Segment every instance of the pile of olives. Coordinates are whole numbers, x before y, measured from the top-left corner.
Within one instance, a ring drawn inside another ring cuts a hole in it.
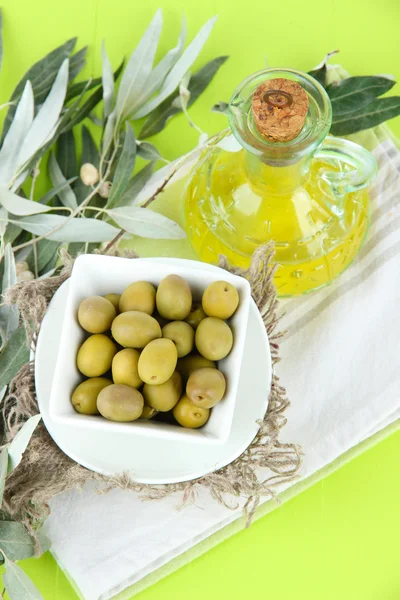
[[[223,399],[226,389],[226,379],[215,363],[229,355],[233,345],[233,332],[226,322],[235,312],[239,304],[239,296],[235,287],[226,281],[215,281],[206,288],[200,302],[194,302],[191,290],[186,280],[178,275],[172,274],[165,277],[156,288],[150,282],[138,281],[128,286],[121,295],[111,293],[104,296],[90,296],[80,303],[77,316],[80,325],[89,335],[77,351],[77,368],[87,379],[78,385],[72,395],[72,404],[77,412],[88,415],[100,415],[112,421],[123,422],[152,418],[177,423],[183,427],[198,428],[207,423],[212,408]]]

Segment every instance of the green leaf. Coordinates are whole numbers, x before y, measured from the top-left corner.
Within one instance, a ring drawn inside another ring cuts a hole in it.
[[[16,435],[11,443],[8,447],[8,474],[10,474],[19,464],[33,434],[41,419],[41,415],[39,414],[31,417],[26,421]],[[1,542],[0,547],[2,547]]]
[[[88,218],[69,218],[56,215],[47,215],[38,215],[22,217],[15,221],[18,225],[27,231],[39,236],[49,234],[54,228],[59,227],[57,231],[47,236],[47,239],[66,243],[71,242],[101,242],[110,240],[118,234],[119,230],[107,223],[98,219]]]
[[[83,164],[88,163],[93,164],[97,168],[99,167],[100,157],[96,144],[88,128],[84,124],[82,127],[82,150],[80,163]],[[80,178],[76,182],[73,189],[79,204],[87,197],[91,190],[90,187],[85,185]]]
[[[137,155],[146,160],[151,161],[164,160],[155,146],[149,142],[141,142],[137,146]]]
[[[75,141],[74,135],[72,131],[68,131],[59,136],[57,144],[57,162],[65,178],[68,179],[77,176],[78,172]]]
[[[0,306],[0,334],[2,343],[1,348],[5,346],[18,326],[19,318],[19,311],[17,305],[4,305],[6,304]],[[2,280],[2,294],[6,294],[4,293],[17,282],[15,259],[11,244],[7,244],[5,248],[4,257],[4,268]],[[7,383],[3,383],[0,387],[1,389]]]
[[[38,270],[40,275],[41,275],[51,269],[57,261],[58,257],[57,251],[59,247],[59,243],[46,239],[42,239],[37,244],[37,248]]]
[[[0,204],[10,213],[14,215],[21,216],[42,213],[49,211],[50,207],[44,205],[38,202],[25,199],[2,186],[0,186]]]
[[[155,97],[150,99],[135,113],[134,118],[138,119],[147,115],[163,102],[167,97],[171,95],[178,86],[184,75],[190,68],[198,56],[201,50],[208,38],[215,23],[217,17],[212,17],[202,28],[186,49],[182,55],[168,74],[159,92]]]
[[[124,193],[116,204],[114,208],[118,206],[123,206],[134,205],[135,199],[139,193],[144,187],[151,177],[153,173],[155,165],[155,162],[150,162],[133,176],[129,182],[127,187]]]
[[[326,89],[331,101],[333,114],[334,115],[355,111],[359,111],[360,108],[369,103],[377,97],[383,94],[392,88],[395,82],[387,78],[378,76],[363,76],[361,77],[351,77],[328,85]]]
[[[88,128],[84,124],[82,127],[82,149],[81,164],[89,163],[94,165],[97,169],[100,161],[99,151],[93,138]]]
[[[35,553],[35,548],[34,541],[22,523],[10,521],[0,521],[0,547],[5,553],[10,560],[21,560],[31,558]]]
[[[118,161],[109,198],[106,206],[110,208],[117,205],[119,199],[127,189],[131,175],[135,165],[136,155],[136,142],[132,127],[126,121],[125,136],[122,152],[119,160]]]
[[[160,88],[169,72],[182,55],[186,39],[187,30],[185,18],[183,14],[182,21],[182,25],[178,40],[177,45],[166,53],[166,55],[162,58],[151,72],[147,80],[144,88],[141,94],[137,98],[137,106],[140,106],[151,98],[156,91]]]
[[[8,465],[8,452],[7,448],[3,448],[0,452],[0,505],[2,504],[5,485],[5,479],[7,475]],[[6,390],[7,386],[2,389]],[[3,444],[3,439],[2,442]]]
[[[163,102],[149,115],[142,128],[139,134],[139,138],[146,138],[154,135],[162,130],[166,125],[170,118],[182,111],[182,108],[173,104],[176,99],[179,98],[179,93],[175,92]],[[191,78],[189,86],[190,96],[188,106],[190,107],[197,99],[207,87],[218,71],[228,58],[228,56],[220,56],[210,61],[195,73]]]
[[[67,180],[65,180],[57,186],[56,186],[50,190],[40,199],[40,203],[46,205],[57,195],[77,180],[77,177],[74,177]]]
[[[102,44],[102,76],[103,98],[103,110],[104,118],[107,118],[112,111],[113,102],[114,98],[114,78],[112,68],[106,51],[104,41]]]
[[[21,367],[29,361],[29,350],[26,345],[26,335],[24,327],[21,324],[12,334],[7,345],[0,355],[0,388],[9,384]]]
[[[19,153],[28,133],[33,121],[34,111],[34,100],[31,83],[28,81],[25,86],[24,90],[15,111],[14,118],[8,130],[3,142],[0,152],[0,183],[4,185],[8,185],[17,169]]]
[[[44,600],[43,597],[29,578],[19,566],[5,557],[5,572],[3,576],[3,582],[8,594],[10,600]]]
[[[108,215],[122,228],[128,232],[143,237],[158,239],[181,239],[186,237],[185,233],[178,224],[161,214],[146,208],[138,207],[122,207],[111,210],[107,210]]]
[[[59,71],[51,89],[47,97],[33,121],[22,145],[18,158],[18,168],[23,167],[36,153],[39,149],[43,146],[53,137],[64,102],[68,80],[68,58],[63,63]]]
[[[134,114],[138,108],[138,99],[145,86],[147,80],[150,75],[162,28],[162,11],[158,9],[150,24],[146,30],[130,58],[122,76],[116,100],[115,110],[116,116],[116,120],[118,124],[123,120],[128,118]]]
[[[76,43],[76,37],[69,40],[48,54],[32,66],[18,83],[11,96],[10,101],[17,103],[24,89],[28,79],[31,83],[35,99],[36,106],[41,105],[44,101],[50,90],[59,71],[64,60],[69,57]],[[16,106],[11,106],[8,111],[4,124],[3,133],[4,137],[9,128],[14,117]]]
[[[78,74],[82,71],[86,63],[87,47],[84,47],[76,53],[70,58],[69,67],[69,82],[76,78]]]
[[[85,247],[86,249],[86,244],[84,243],[78,242],[80,243],[70,243],[68,247],[68,252],[70,256],[74,258],[80,254],[85,253],[89,254],[93,252],[97,246],[97,244],[89,244],[86,252]]]
[[[97,78],[92,78],[89,80],[84,81],[75,83],[69,86],[66,97],[66,102],[68,102],[72,99],[80,95],[83,91],[88,91],[97,87],[103,83],[101,77]],[[124,66],[125,60],[123,59],[117,69],[114,73],[114,80],[117,80]]]
[[[51,181],[54,187],[58,187],[60,191],[57,194],[60,200],[63,205],[72,209],[76,209],[78,205],[77,200],[73,191],[71,187],[67,183],[66,179],[59,166],[56,158],[53,151],[50,155],[48,163],[48,169]]]
[[[350,113],[346,113],[333,116],[333,120],[330,132],[334,135],[338,136],[347,135],[376,126],[390,119],[400,115],[400,97],[396,96],[380,99],[376,99],[364,106]]]
[[[327,53],[322,62],[314,69],[307,73],[313,77],[324,87],[326,86],[327,70],[327,64],[331,57],[337,54],[340,51],[336,50],[329,53]]]
[[[64,122],[61,131],[63,133],[73,128],[85,119],[99,103],[102,99],[103,95],[102,86],[89,96],[89,97],[77,111]]]
[[[21,229],[13,223],[9,222],[7,225],[6,231],[4,235],[4,243],[6,244],[8,243],[13,244],[14,242],[21,233]]]

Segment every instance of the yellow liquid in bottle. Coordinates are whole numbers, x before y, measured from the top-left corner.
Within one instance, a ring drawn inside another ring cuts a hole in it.
[[[307,174],[298,181],[298,167],[268,167],[267,182],[248,177],[245,167],[245,151],[229,152],[218,149],[211,160],[207,156],[195,167],[185,193],[184,215],[187,233],[193,247],[201,260],[216,264],[220,254],[224,254],[232,264],[241,267],[248,267],[254,250],[268,240],[274,241],[275,259],[279,266],[276,272],[274,281],[279,295],[286,296],[302,294],[326,285],[341,273],[353,260],[364,240],[368,226],[368,195],[365,190],[349,193],[338,200],[320,177],[323,170],[339,171],[341,167],[336,164],[313,160]]]

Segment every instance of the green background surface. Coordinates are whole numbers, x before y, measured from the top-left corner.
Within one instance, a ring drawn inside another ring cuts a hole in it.
[[[198,62],[199,66],[217,55],[228,54],[230,58],[211,85],[191,110],[192,119],[209,134],[226,126],[224,117],[210,112],[209,108],[219,100],[228,100],[233,88],[248,74],[265,66],[288,66],[309,71],[329,50],[340,49],[338,60],[350,73],[360,75],[392,73],[400,80],[400,52],[398,38],[400,23],[400,0],[324,0],[266,2],[257,0],[244,3],[231,0],[145,0],[71,0],[63,4],[50,0],[3,0],[5,58],[0,80],[0,102],[6,101],[19,77],[34,61],[70,36],[77,35],[81,45],[89,44],[89,59],[84,75],[95,76],[100,73],[100,43],[103,38],[114,66],[132,51],[158,6],[164,7],[165,26],[161,46],[165,50],[176,41],[183,9],[187,17],[190,38],[214,14],[219,14],[219,20]],[[250,530],[242,531],[183,568],[144,591],[137,598],[141,600],[154,600],[164,597],[186,600],[189,594],[192,600],[256,597],[278,597],[284,600],[400,600],[400,581],[398,541],[400,537],[400,433],[396,433],[320,482],[255,523]],[[36,584],[46,600],[74,600],[78,598],[48,552],[43,558],[20,562]],[[171,159],[190,149],[197,141],[197,135],[180,115],[155,140],[163,155]],[[400,136],[400,118],[390,122],[393,131]],[[400,93],[397,85],[393,93]]]

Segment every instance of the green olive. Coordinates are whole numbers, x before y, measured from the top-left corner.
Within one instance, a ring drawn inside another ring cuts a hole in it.
[[[94,377],[84,381],[76,387],[72,395],[71,401],[76,411],[82,414],[91,415],[99,414],[97,407],[97,398],[101,390],[113,383],[111,380],[103,377]]]
[[[133,311],[138,311],[146,313],[150,315],[154,312],[155,307],[156,289],[151,283],[144,281],[138,281],[131,284],[125,289],[120,298],[119,307],[120,312]]]
[[[175,369],[177,362],[177,350],[175,345],[171,340],[165,339],[157,339],[152,341],[145,347],[140,356],[138,364],[138,372],[141,379],[146,383],[152,385],[159,385],[166,382],[172,375]]]
[[[192,295],[189,285],[185,279],[178,275],[172,274],[164,278],[160,283],[157,290],[156,299],[157,310],[161,316],[169,320],[184,320],[188,315],[190,311],[192,303]]]
[[[128,311],[120,314],[113,320],[111,331],[114,338],[122,347],[143,348],[151,341],[161,337],[161,329],[157,321],[152,317],[144,312],[134,311]]]
[[[223,320],[228,319],[233,315],[237,308],[239,303],[239,296],[237,290],[231,283],[224,281],[215,281],[206,288],[202,298],[202,305],[203,309],[208,316],[218,318]]]
[[[210,360],[217,361],[222,359],[228,355],[231,350],[233,343],[233,335],[229,326],[222,320],[212,317],[208,317],[201,321],[196,331],[195,337],[195,341],[197,349],[201,355]]]
[[[113,384],[104,388],[97,397],[97,407],[102,416],[109,420],[120,422],[129,422],[138,419],[142,414],[144,404],[143,395],[137,390],[127,385]]]
[[[177,403],[180,397],[182,390],[182,379],[180,374],[176,370],[171,377],[165,383],[158,385],[153,385],[145,384],[142,391],[146,403],[155,410],[162,412],[166,412],[172,409]]]
[[[110,329],[116,314],[115,308],[111,302],[102,296],[92,296],[83,300],[80,304],[78,310],[78,319],[79,323],[84,330],[90,333],[102,333]]]
[[[181,373],[181,374],[184,379],[188,379],[191,374],[195,371],[202,368],[217,368],[214,362],[205,358],[199,354],[192,354],[178,360],[176,370]]]
[[[151,407],[145,404],[144,404],[142,413],[140,418],[149,420],[156,416],[158,413],[158,411]]]
[[[138,374],[138,362],[140,354],[138,350],[131,348],[125,348],[117,353],[114,357],[112,363],[112,374],[114,383],[128,385],[135,388],[139,388],[143,383]]]
[[[174,321],[169,323],[162,328],[162,336],[167,339],[169,339],[174,342],[177,348],[178,356],[180,358],[185,356],[190,353],[193,348],[194,342],[194,331],[190,325],[183,321]]]
[[[192,306],[191,310],[189,314],[185,320],[194,330],[196,330],[201,320],[202,320],[207,316],[204,311],[200,303],[193,303]]]
[[[177,422],[184,427],[189,428],[198,428],[204,425],[208,421],[210,414],[210,409],[199,407],[192,403],[186,395],[183,395],[172,411]]]
[[[116,311],[116,314],[120,313],[119,312],[119,308],[120,294],[110,293],[106,295],[105,294],[104,298],[110,301],[113,305]]]
[[[117,346],[110,338],[103,334],[95,334],[87,338],[78,351],[77,358],[77,367],[86,377],[97,377],[102,375],[108,371],[111,368],[112,360],[117,351]]]
[[[212,408],[223,398],[226,388],[226,383],[224,375],[219,370],[211,368],[203,368],[192,373],[189,378],[186,387],[186,393],[189,399],[197,406],[205,408]]]

